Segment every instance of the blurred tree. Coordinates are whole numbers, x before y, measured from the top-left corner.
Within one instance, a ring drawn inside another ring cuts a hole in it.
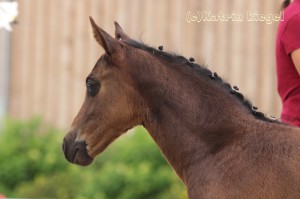
[[[40,119],[33,119],[27,122],[15,121],[7,120],[2,133],[0,133],[0,192],[10,197],[44,198],[75,199],[84,199],[88,198],[107,199],[183,199],[187,198],[185,188],[163,157],[155,144],[143,128],[139,127],[123,136],[115,142],[88,167],[81,167],[68,163],[63,156],[61,149],[61,143],[64,135],[56,129],[47,126],[42,123]]]

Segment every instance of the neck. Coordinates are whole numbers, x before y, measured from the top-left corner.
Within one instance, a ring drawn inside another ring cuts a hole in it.
[[[144,126],[148,131],[158,145],[165,156],[183,182],[187,182],[188,178],[187,174],[194,165],[199,163],[209,155],[216,153],[223,149],[229,143],[234,139],[236,133],[234,130],[239,123],[236,116],[239,115],[240,124],[250,116],[236,100],[232,100],[232,96],[216,86],[212,87],[212,83],[188,70],[182,71],[159,63],[148,66],[152,69],[143,73],[139,72],[135,79],[142,97],[145,101],[145,113],[143,121]],[[217,87],[221,91],[215,91]]]

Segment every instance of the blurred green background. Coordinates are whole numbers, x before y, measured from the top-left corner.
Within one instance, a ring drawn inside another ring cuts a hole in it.
[[[86,167],[82,167],[68,163],[64,157],[61,148],[63,133],[56,129],[43,123],[40,118],[35,118],[28,121],[21,121],[6,119],[3,124],[0,134],[0,193],[11,198],[47,198],[70,199],[84,199],[88,198],[107,199],[185,199],[187,196],[184,186],[164,158],[161,153],[144,128],[140,127],[136,128],[113,143],[111,147],[102,154],[97,157],[91,166]]]

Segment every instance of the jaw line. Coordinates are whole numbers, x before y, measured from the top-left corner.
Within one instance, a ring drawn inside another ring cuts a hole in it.
[[[111,140],[103,141],[101,142],[96,144],[95,147],[89,147],[91,146],[87,144],[87,152],[90,157],[94,158],[101,153],[105,151],[110,144],[120,136],[120,135],[116,136],[115,136],[110,139]],[[94,150],[91,149],[94,148]]]
[[[91,150],[91,148],[88,144],[87,147],[87,152],[90,157],[94,158],[98,155],[102,153],[108,146],[110,143],[110,142],[106,143],[101,144],[103,143],[99,144],[98,144],[93,148],[97,148],[95,150]]]

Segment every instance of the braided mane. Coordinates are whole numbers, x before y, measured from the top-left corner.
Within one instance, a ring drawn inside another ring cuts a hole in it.
[[[217,73],[214,73],[205,67],[198,64],[194,63],[195,60],[192,57],[188,59],[180,55],[163,51],[163,46],[159,46],[158,49],[151,47],[150,47],[143,43],[140,43],[134,40],[129,40],[131,41],[123,41],[127,44],[135,48],[141,49],[150,53],[154,55],[159,59],[168,63],[173,64],[185,66],[190,68],[197,74],[203,77],[203,76],[206,77],[212,81],[218,82],[220,84],[230,93],[236,97],[255,117],[255,118],[268,122],[274,122],[279,123],[279,121],[272,117],[271,118],[267,117],[263,113],[258,111],[257,107],[253,106],[251,102],[240,93],[238,87],[234,86],[232,86],[227,82],[225,82],[222,78],[217,75]]]

